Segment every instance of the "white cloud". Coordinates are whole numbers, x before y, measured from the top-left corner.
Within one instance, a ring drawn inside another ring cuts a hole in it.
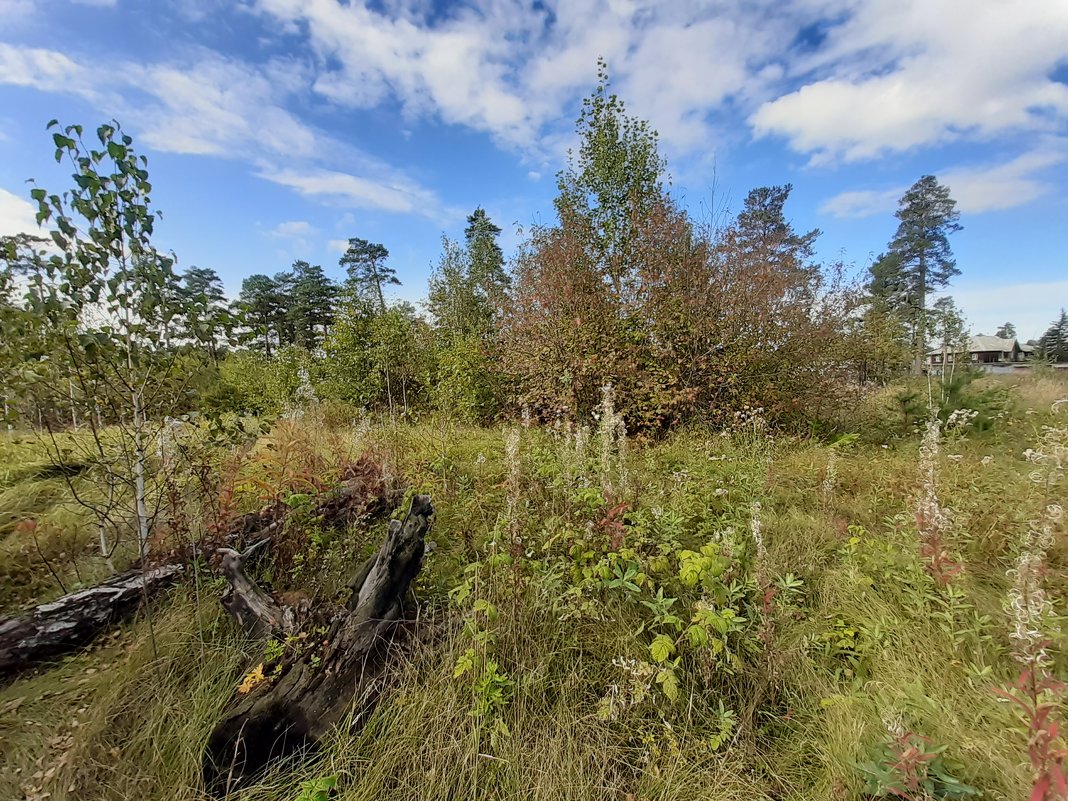
[[[54,50],[18,47],[0,42],[0,83],[33,88],[43,91],[69,91],[77,93],[84,93],[87,87],[84,81],[85,72],[80,66],[65,55]]]
[[[34,10],[34,0],[0,0],[0,18],[10,23],[29,16]]]
[[[751,103],[783,70],[772,62],[787,49],[796,29],[795,19],[810,12],[769,0],[744,6],[686,0],[664,5],[640,0],[554,0],[539,6],[513,0],[483,0],[433,16],[416,7],[388,3],[388,11],[373,10],[366,1],[340,4],[332,0],[257,0],[256,7],[290,32],[303,36],[322,66],[314,89],[334,102],[361,108],[373,107],[392,97],[400,101],[409,116],[429,116],[491,134],[497,141],[525,152],[547,149],[571,121],[559,113],[592,86],[597,55],[607,58],[615,84],[637,114],[650,119],[670,148],[687,151],[706,146],[716,134],[708,115],[724,102]]]
[[[1068,152],[1063,143],[1053,142],[1050,146],[1029,152],[1001,164],[961,166],[936,172],[939,181],[948,187],[959,211],[966,214],[977,214],[1016,207],[1027,203],[1052,191],[1055,187],[1041,178],[1041,171],[1068,160]],[[888,189],[846,191],[833,196],[820,206],[820,212],[842,218],[857,218],[892,212],[908,188],[902,184]]]
[[[348,239],[331,239],[327,244],[329,251],[338,253],[339,254],[343,254],[347,251],[349,244]]]
[[[359,208],[369,208],[392,212],[421,214],[432,219],[439,219],[442,211],[440,202],[432,192],[399,176],[389,179],[371,180],[341,171],[314,168],[303,170],[288,168],[265,169],[259,174],[265,179],[294,189],[307,196],[319,196]]]
[[[898,186],[888,190],[853,190],[842,192],[825,201],[819,208],[820,213],[827,214],[841,218],[860,218],[893,211],[896,207],[899,199],[906,191],[907,187]]]
[[[1014,324],[1022,341],[1040,337],[1056,317],[1068,294],[1068,280],[1043,282],[1021,283],[992,286],[984,283],[973,285],[963,282],[944,293],[952,296],[962,310],[973,333],[993,334],[1001,324],[1008,321]]]
[[[141,65],[126,62],[89,68],[56,51],[18,47],[0,43],[0,83],[30,86],[46,92],[71,92],[100,103],[129,122],[140,142],[162,152],[235,158],[250,162],[261,176],[310,196],[328,197],[357,207],[418,214],[441,220],[447,214],[437,196],[409,176],[306,124],[285,108],[286,101],[310,88],[312,77],[301,62],[275,61],[257,67],[199,49],[181,62]]]
[[[298,238],[310,235],[316,231],[311,224],[306,221],[286,221],[279,224],[269,232],[269,237],[283,239]]]
[[[958,202],[958,207],[962,213],[979,213],[1015,207],[1027,203],[1051,191],[1055,188],[1034,174],[1064,161],[1068,155],[1064,150],[1043,150],[1024,154],[1006,163],[991,167],[968,167],[946,170],[940,176],[940,180],[948,186],[952,195]]]
[[[40,234],[35,218],[36,209],[31,202],[0,187],[0,236],[27,233]]]
[[[811,154],[815,164],[841,158],[849,162],[969,136],[989,137],[1008,131],[1044,131],[1058,128],[1068,117],[1068,86],[1051,79],[1050,72],[1068,57],[1068,4],[1060,0],[870,0],[860,3],[830,0],[848,13],[843,22],[830,30],[827,40],[815,55],[792,66],[806,81],[799,89],[763,104],[749,119],[756,135],[784,135],[793,149]]]

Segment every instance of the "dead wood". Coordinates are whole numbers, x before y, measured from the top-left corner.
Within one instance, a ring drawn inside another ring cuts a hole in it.
[[[246,784],[270,762],[315,744],[335,726],[373,702],[375,682],[384,672],[386,646],[395,638],[409,586],[421,569],[427,535],[434,509],[428,496],[416,496],[404,521],[392,521],[381,548],[361,567],[345,608],[337,611],[325,635],[282,664],[277,676],[261,682],[245,694],[237,693],[229,711],[210,736],[204,759],[204,779],[206,787],[218,797]],[[286,611],[242,574],[240,554],[230,554],[230,568],[237,581],[231,581],[231,595],[242,598],[229,604],[243,624],[284,637],[286,633]]]

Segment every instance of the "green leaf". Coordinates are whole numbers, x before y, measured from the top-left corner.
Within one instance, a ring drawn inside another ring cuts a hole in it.
[[[660,670],[656,678],[656,682],[661,685],[665,695],[669,700],[674,701],[678,699],[679,694],[677,677],[673,669],[665,669]]]
[[[660,634],[654,639],[650,646],[650,651],[653,658],[657,663],[664,663],[675,651],[675,646],[672,640],[665,635]]]

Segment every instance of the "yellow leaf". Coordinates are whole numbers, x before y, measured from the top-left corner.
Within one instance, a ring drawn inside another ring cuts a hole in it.
[[[263,669],[263,664],[259,663],[250,673],[246,675],[237,689],[238,694],[247,694],[259,684],[266,680]]]

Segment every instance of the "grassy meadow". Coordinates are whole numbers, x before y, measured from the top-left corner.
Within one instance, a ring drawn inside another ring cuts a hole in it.
[[[325,485],[361,453],[380,463],[404,493],[430,493],[437,509],[432,548],[416,585],[410,636],[396,646],[386,687],[372,713],[307,761],[282,764],[237,798],[276,801],[338,799],[602,799],[606,801],[866,799],[871,797],[1025,799],[1034,785],[1027,720],[996,689],[1012,687],[1030,658],[1052,677],[1068,678],[1062,629],[1068,562],[1064,524],[1057,516],[1068,436],[1067,377],[1037,373],[1033,376],[982,379],[975,392],[977,415],[956,415],[938,431],[891,426],[900,405],[891,389],[864,399],[843,423],[846,437],[786,436],[766,426],[759,410],[743,410],[727,430],[682,429],[657,442],[635,441],[617,424],[609,397],[598,420],[577,426],[475,428],[440,419],[403,423],[351,419],[315,404],[234,445],[218,445],[201,425],[186,430],[166,502],[160,501],[161,536],[196,537],[212,515],[255,509],[269,498],[295,499],[310,475]],[[203,742],[246,674],[286,645],[245,640],[217,603],[223,580],[203,563],[163,598],[89,649],[0,687],[0,799],[197,799]],[[97,529],[71,493],[98,493],[90,471],[57,471],[48,444],[26,430],[0,435],[0,610],[5,616],[99,580],[111,571],[99,554]],[[287,545],[258,564],[256,577],[278,592],[299,591],[328,603],[385,532],[384,518],[340,533],[294,515],[284,535]],[[1042,550],[1041,602],[1025,621],[1009,601],[1024,556]],[[1066,695],[1053,685],[1042,697],[1063,720]],[[112,559],[120,569],[133,555],[120,547]]]

